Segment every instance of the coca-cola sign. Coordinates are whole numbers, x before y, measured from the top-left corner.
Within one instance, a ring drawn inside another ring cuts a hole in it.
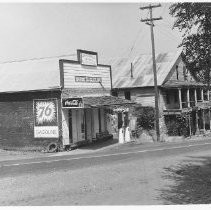
[[[63,99],[62,102],[63,108],[82,108],[84,107],[83,103],[83,99],[81,98],[66,98],[68,99]]]

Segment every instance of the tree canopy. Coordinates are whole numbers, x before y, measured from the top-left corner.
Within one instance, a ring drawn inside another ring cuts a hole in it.
[[[174,23],[173,28],[178,28],[183,34],[183,39],[180,45],[183,49],[182,57],[187,67],[197,79],[209,85],[210,87],[211,67],[211,3],[175,3],[170,6],[170,13],[175,19]]]

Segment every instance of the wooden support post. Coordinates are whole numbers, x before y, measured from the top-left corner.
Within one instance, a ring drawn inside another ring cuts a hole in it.
[[[209,90],[207,90],[207,98],[208,102],[210,98],[209,94]]]
[[[182,101],[181,92],[181,88],[179,88],[178,91],[179,95],[178,93],[179,97],[179,109],[182,109]]]
[[[202,109],[202,115],[203,129],[205,133],[205,120],[204,109]]]
[[[199,117],[198,116],[198,110],[196,110],[196,134],[199,134],[199,130],[198,121]]]
[[[187,90],[187,104],[189,108],[190,106],[190,98],[189,87]]]
[[[203,89],[201,89],[201,97],[202,103],[204,100],[204,98]]]
[[[188,118],[189,124],[189,136],[191,137],[192,130],[191,127],[191,112],[189,112],[188,114],[189,120]]]
[[[195,106],[197,106],[197,92],[195,88],[194,90],[194,94]]]
[[[209,129],[211,132],[211,115],[210,108],[208,109],[209,115]]]

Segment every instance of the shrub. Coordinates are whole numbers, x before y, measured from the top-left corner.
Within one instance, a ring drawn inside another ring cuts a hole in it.
[[[141,106],[136,106],[134,110],[134,114],[137,118],[137,126],[140,127],[141,127],[146,130],[150,130],[154,129],[155,116],[153,115],[155,115],[155,111],[153,107],[148,107],[150,106],[145,107]]]
[[[189,130],[188,115],[184,113],[183,114],[175,116],[165,116],[165,121],[167,129],[167,132],[169,136],[185,136],[185,137],[189,136]]]

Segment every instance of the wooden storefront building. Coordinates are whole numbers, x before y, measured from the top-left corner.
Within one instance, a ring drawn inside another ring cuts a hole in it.
[[[102,65],[98,63],[98,54],[94,52],[82,50],[78,50],[73,60],[68,57],[54,58],[36,59],[21,61],[17,61],[0,64],[0,139],[0,148],[23,148],[27,150],[36,149],[42,149],[52,142],[61,142],[63,146],[83,141],[93,141],[100,136],[109,134],[118,135],[118,119],[115,118],[118,114],[114,109],[124,109],[132,102],[120,98],[111,96],[112,83],[111,68],[109,65]]]

